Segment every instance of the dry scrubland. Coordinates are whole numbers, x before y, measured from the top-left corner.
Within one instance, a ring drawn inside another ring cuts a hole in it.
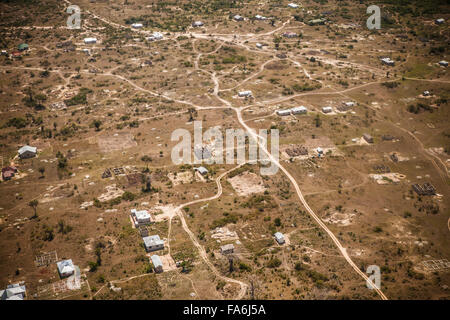
[[[364,272],[369,265],[381,266],[381,290],[390,299],[449,299],[450,268],[430,271],[422,262],[450,258],[449,246],[450,84],[449,70],[436,63],[449,59],[450,7],[441,1],[360,1],[304,0],[300,9],[287,8],[288,1],[136,1],[71,1],[82,9],[82,30],[65,29],[69,1],[29,1],[1,1],[0,47],[10,53],[25,41],[30,47],[18,57],[0,56],[0,150],[4,167],[14,163],[20,171],[12,180],[0,182],[0,288],[25,280],[29,299],[380,299],[348,263],[329,236],[300,203],[291,182],[281,170],[274,176],[261,176],[259,165],[205,165],[209,171],[204,181],[193,174],[193,165],[174,165],[171,160],[172,131],[181,127],[193,132],[193,120],[203,121],[203,127],[239,128],[238,111],[249,128],[280,130],[280,150],[305,146],[309,155],[291,156],[283,152],[279,162],[294,178],[311,208],[339,240],[357,267]],[[154,211],[157,222],[149,226],[149,232],[165,239],[165,249],[155,253],[184,263],[182,267],[159,274],[154,273],[138,230],[132,227],[129,215],[132,208]],[[84,282],[82,289],[70,292],[39,294],[44,287],[60,281],[55,265],[36,267],[35,256],[56,250],[59,259],[70,258],[80,267]],[[365,27],[367,6],[378,3],[383,15],[381,31],[370,31]],[[411,184],[430,182],[436,187],[436,196],[419,196],[412,191]],[[26,144],[38,147],[37,158],[18,160],[17,149]],[[274,111],[302,105],[308,107],[308,114],[279,117]],[[381,165],[402,176],[396,181],[390,174],[376,181]],[[101,178],[106,168],[124,168],[124,174]],[[233,242],[236,251],[228,256],[220,254],[220,246]],[[288,242],[280,247],[272,236],[278,230],[286,236]],[[148,42],[145,37],[155,30],[164,34],[163,40]],[[379,58],[389,56],[396,62],[394,68],[382,65]],[[310,19],[327,18],[326,25],[309,26]],[[238,91],[252,90],[253,98],[237,98]],[[346,100],[357,104],[345,112],[338,109]],[[97,37],[97,44],[83,44],[84,37]],[[130,23],[143,22],[144,29],[131,30]],[[360,138],[367,133],[375,139],[371,145]],[[190,27],[195,19],[205,22],[202,28]],[[299,35],[288,39],[281,35],[288,30]],[[151,190],[145,190],[145,177],[151,177]],[[37,216],[28,204],[37,199]],[[323,106],[333,106],[332,114],[323,114]],[[235,13],[247,18],[242,22],[231,19]],[[324,157],[317,157],[316,147],[324,148]],[[445,24],[435,25],[436,18],[446,18]],[[257,14],[267,17],[263,22],[252,18]],[[431,95],[421,96],[426,89]]]

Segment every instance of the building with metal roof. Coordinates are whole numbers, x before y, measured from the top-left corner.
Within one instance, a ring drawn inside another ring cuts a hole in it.
[[[95,44],[97,42],[97,38],[93,37],[86,37],[88,38],[84,38],[84,43],[87,44]]]
[[[148,236],[143,238],[145,248],[147,252],[155,251],[164,249],[164,241],[160,239],[159,235],[151,235],[153,236]]]
[[[67,259],[69,260],[64,260],[57,262],[57,266],[60,277],[63,278],[68,277],[74,274],[75,270],[75,267],[71,259]]]
[[[307,112],[307,108],[303,106],[298,106],[300,107],[295,107],[290,109],[291,113],[294,114],[306,114]]]
[[[155,272],[159,273],[162,272],[163,272],[163,265],[161,260],[159,256],[157,255],[153,255],[149,258],[151,258],[152,263],[154,267]]]
[[[281,232],[277,232],[274,234],[275,240],[276,240],[278,244],[283,244],[285,243],[285,239],[283,234]]]
[[[141,23],[135,23],[131,24],[131,27],[135,29],[139,29],[143,27],[143,24]]]
[[[323,107],[322,110],[323,113],[331,113],[333,110],[331,106],[325,106],[327,107]]]
[[[25,285],[21,285],[18,283],[14,284],[7,285],[7,288],[4,290],[0,290],[0,300],[23,300],[26,295],[26,289]]]
[[[238,96],[241,97],[247,97],[252,96],[252,91],[248,90],[244,91],[242,91],[238,92]]]
[[[195,171],[199,172],[201,175],[205,175],[209,172],[208,171],[205,167],[201,166],[196,168],[195,167]]]
[[[37,152],[37,148],[26,145],[25,145],[18,150],[19,157],[23,159],[28,158],[30,158],[36,156]]]
[[[24,51],[29,49],[29,45],[25,43],[20,44],[18,46],[18,50],[20,51]]]
[[[205,24],[201,21],[194,21],[192,24],[193,27],[200,27],[204,25]]]
[[[291,114],[291,110],[289,109],[284,109],[282,110],[278,110],[276,111],[277,115],[282,116],[287,116]]]

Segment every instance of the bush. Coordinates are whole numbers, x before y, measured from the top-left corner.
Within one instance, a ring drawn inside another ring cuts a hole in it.
[[[282,262],[277,258],[273,258],[269,260],[267,264],[267,267],[272,268],[276,268],[280,266]]]
[[[122,199],[126,201],[133,201],[135,199],[136,195],[128,191],[127,191],[122,195]]]

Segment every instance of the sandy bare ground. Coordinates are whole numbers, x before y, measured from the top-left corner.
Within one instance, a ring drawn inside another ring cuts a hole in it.
[[[184,172],[179,172],[175,175],[174,173],[170,173],[169,172],[168,177],[174,186],[176,186],[182,184],[186,184],[191,182],[193,178],[193,175],[191,171],[186,171]]]
[[[102,194],[98,197],[98,200],[101,202],[105,202],[116,198],[121,196],[124,192],[122,189],[116,188],[118,187],[114,184],[112,185],[106,186],[105,188],[107,192]]]
[[[102,152],[108,152],[120,150],[130,148],[138,145],[133,139],[133,135],[128,133],[117,133],[111,136],[101,136],[97,138],[98,146]]]
[[[384,173],[382,174],[370,174],[369,176],[379,184],[383,184],[398,183],[403,179],[405,178],[405,176],[401,174],[397,173]]]
[[[355,215],[356,214],[348,213],[334,212],[334,213],[327,215],[327,217],[326,218],[322,218],[322,220],[328,223],[335,224],[339,226],[347,226],[351,224],[352,223],[352,219]]]
[[[266,189],[263,184],[261,177],[251,172],[247,171],[243,173],[232,178],[226,180],[231,184],[233,188],[239,196],[247,196],[254,193],[260,193],[265,191]]]
[[[212,235],[211,234],[211,238],[216,239],[222,241],[226,241],[239,240],[239,238],[236,232],[234,231],[230,231],[226,226],[224,227],[219,227],[215,229],[210,231]]]

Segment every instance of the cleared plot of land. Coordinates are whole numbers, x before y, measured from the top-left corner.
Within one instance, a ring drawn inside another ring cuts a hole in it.
[[[266,189],[260,176],[259,176],[251,172],[248,171],[226,180],[231,184],[233,188],[239,196],[247,196],[254,193],[260,193],[265,191]]]
[[[109,136],[103,136],[98,138],[98,145],[101,151],[105,153],[115,151],[126,149],[137,146],[137,144],[132,134],[126,133],[116,133]]]

